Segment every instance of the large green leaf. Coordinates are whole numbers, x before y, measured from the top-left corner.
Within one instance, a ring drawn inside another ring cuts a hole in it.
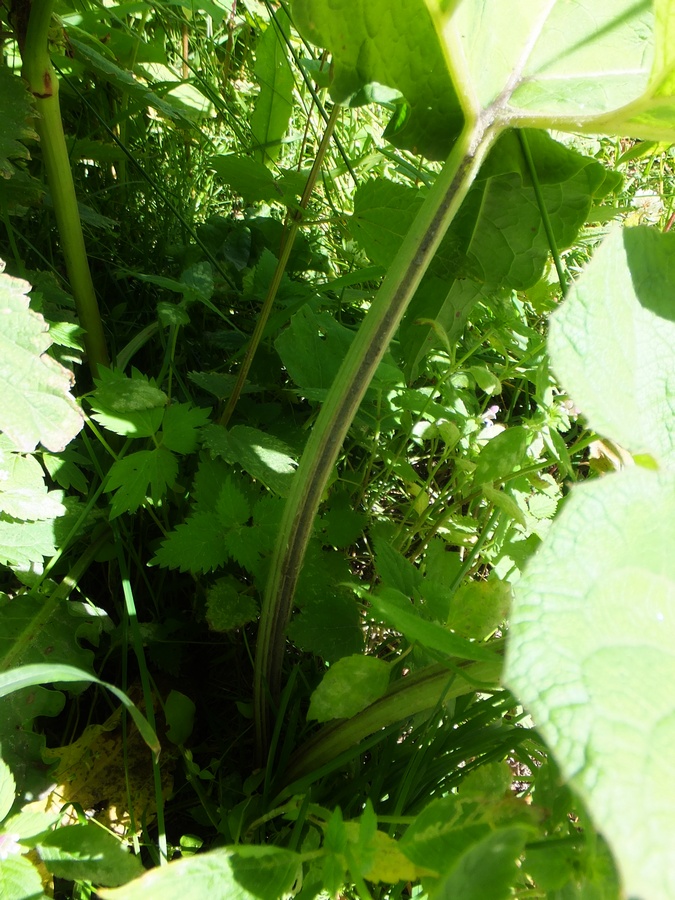
[[[461,120],[460,107],[474,118],[487,110],[498,127],[533,127],[624,134],[657,140],[672,140],[675,130],[675,54],[673,50],[673,0],[508,0],[474,0],[456,3],[439,0],[403,0],[393,4],[378,0],[296,0],[294,7],[297,25],[307,38],[331,50],[336,64],[332,94],[338,102],[363,102],[373,96],[373,82],[399,90],[406,101],[399,130],[390,127],[392,141],[435,158],[447,154]]]
[[[309,40],[329,49],[333,53],[334,76],[331,92],[337,102],[358,105],[379,97],[382,85],[401,93],[402,105],[390,124],[388,135],[397,146],[435,158],[443,158],[462,127],[463,117],[457,98],[429,12],[419,0],[304,0],[293,0],[294,23]]]
[[[673,412],[675,381],[675,235],[644,228],[612,231],[570,292],[568,299],[552,317],[549,344],[552,366],[564,385],[597,431],[635,453],[649,453],[658,461],[671,467],[675,464],[675,422]]]
[[[451,18],[445,11],[443,0],[426,0],[449,51],[462,52],[461,94],[474,111],[495,106],[504,120],[579,127],[593,118],[623,106],[643,93],[647,87],[653,52],[653,5],[647,0],[479,0],[460,3]]]
[[[675,526],[675,475],[634,467],[575,489],[539,552],[532,559],[516,588],[504,679],[530,711],[559,762],[562,771],[586,803],[595,823],[613,848],[628,896],[662,900],[675,896],[675,872],[670,861],[675,840],[675,788],[672,777],[672,750],[675,743],[675,701],[671,687],[675,681],[675,557],[671,549]]]
[[[3,398],[0,407],[0,428],[21,452],[32,452],[40,441],[48,450],[61,451],[82,428],[83,418],[80,409],[70,394],[72,374],[45,353],[52,344],[47,324],[41,315],[29,309],[28,292],[31,286],[26,282],[3,273],[4,263],[0,260],[0,392]]]

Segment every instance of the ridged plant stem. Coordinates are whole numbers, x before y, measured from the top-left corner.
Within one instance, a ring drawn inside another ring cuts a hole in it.
[[[268,744],[268,697],[279,696],[286,631],[293,605],[294,593],[320,501],[347,432],[376,370],[401,320],[449,225],[458,211],[495,136],[490,120],[478,118],[468,122],[436,180],[357,333],[336,376],[312,431],[293,481],[278,534],[263,601],[256,651],[254,678],[254,705],[257,747],[260,763],[264,760]]]

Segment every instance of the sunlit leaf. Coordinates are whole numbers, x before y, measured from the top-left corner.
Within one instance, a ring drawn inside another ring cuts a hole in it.
[[[26,282],[3,273],[4,265],[0,260],[0,389],[3,399],[0,409],[0,428],[20,451],[32,452],[40,442],[49,450],[61,451],[79,432],[83,424],[83,416],[77,404],[70,394],[72,374],[45,353],[52,344],[46,323],[42,316],[30,309],[27,295],[30,285]]]
[[[356,714],[385,693],[390,678],[390,665],[377,658],[358,654],[340,659],[330,667],[311,697],[307,719],[325,722],[335,718],[348,718]]]
[[[672,536],[675,532],[675,480],[672,474],[635,467],[577,487],[560,513],[540,551],[531,558],[523,578],[516,585],[504,679],[530,711],[542,733],[551,746],[564,775],[585,802],[594,821],[614,851],[627,895],[666,899],[675,892],[675,881],[669,861],[675,834],[672,817],[675,795],[670,770],[670,749],[675,741],[675,703],[670,686],[675,678],[675,559],[672,553]]]

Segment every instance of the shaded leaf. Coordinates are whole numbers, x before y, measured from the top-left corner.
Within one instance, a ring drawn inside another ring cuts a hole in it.
[[[227,430],[217,425],[211,425],[203,430],[203,443],[211,452],[232,464],[237,464],[250,475],[281,496],[287,496],[290,489],[290,481],[296,467],[295,453],[281,439],[249,426],[239,425]]]
[[[170,450],[180,454],[189,454],[195,451],[199,440],[198,430],[208,422],[209,416],[209,410],[195,407],[188,403],[173,403],[166,408],[162,422],[162,444]]]
[[[211,629],[217,631],[226,632],[240,627],[256,619],[258,614],[258,604],[254,598],[239,591],[231,578],[221,578],[207,589],[207,598],[206,619]]]
[[[526,459],[531,436],[524,426],[513,426],[501,432],[487,442],[480,452],[474,474],[474,481],[478,485],[502,480],[513,473]]]
[[[20,142],[25,138],[36,139],[37,135],[29,122],[34,114],[31,102],[31,96],[24,81],[7,66],[2,66],[0,70],[0,119],[3,123],[3,128],[0,134],[0,177],[9,178],[14,174],[15,168],[10,161],[14,158],[30,159],[27,148]]]

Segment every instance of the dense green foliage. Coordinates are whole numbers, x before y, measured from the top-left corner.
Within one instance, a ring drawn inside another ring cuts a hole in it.
[[[0,76],[0,381],[0,898],[283,898],[669,898],[675,891],[669,858],[675,793],[669,777],[675,716],[671,692],[675,630],[673,415],[675,323],[672,217],[661,202],[675,128],[673,0],[296,0],[292,3],[100,4],[94,0],[19,0],[3,10]]]

